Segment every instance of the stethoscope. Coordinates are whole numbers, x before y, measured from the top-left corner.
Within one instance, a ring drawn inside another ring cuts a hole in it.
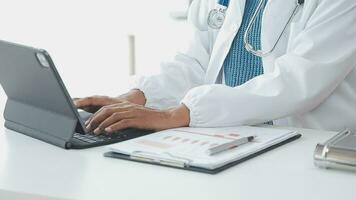
[[[289,25],[298,11],[300,7],[304,4],[304,0],[296,0],[296,5],[292,13],[282,31],[278,37],[277,41],[274,44],[270,50],[266,51],[258,50],[253,47],[248,41],[248,37],[250,33],[258,15],[262,10],[263,5],[265,4],[267,0],[260,0],[259,4],[250,21],[244,34],[244,45],[246,50],[251,53],[259,57],[265,57],[267,56],[274,51],[276,47],[286,30]],[[218,4],[216,8],[212,9],[209,13],[207,21],[209,27],[213,29],[220,29],[222,26],[224,22],[227,8],[230,0],[218,0]]]

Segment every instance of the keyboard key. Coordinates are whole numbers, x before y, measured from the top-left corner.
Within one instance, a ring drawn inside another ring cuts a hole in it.
[[[72,135],[74,136],[73,137],[82,141],[90,143],[100,142],[104,142],[111,139],[117,139],[122,137],[120,136],[122,135],[118,134],[114,136],[102,134],[100,135],[96,135],[93,133],[89,133],[84,135],[82,134],[76,133]]]

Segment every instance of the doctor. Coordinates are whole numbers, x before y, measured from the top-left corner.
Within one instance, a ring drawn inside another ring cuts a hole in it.
[[[97,134],[133,127],[159,130],[183,126],[202,127],[211,127],[253,125],[268,122],[292,126],[330,130],[336,130],[346,127],[356,129],[356,54],[356,1],[350,0],[224,0],[196,0],[192,3],[189,15],[189,21],[195,33],[188,49],[180,53],[170,62],[162,64],[162,70],[160,74],[137,79],[130,92],[115,98],[95,96],[75,100],[76,106],[96,113],[87,121],[86,126]]]

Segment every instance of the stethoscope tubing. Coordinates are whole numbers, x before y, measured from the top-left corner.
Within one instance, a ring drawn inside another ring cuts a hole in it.
[[[245,49],[252,54],[259,57],[265,57],[269,55],[273,52],[280,41],[282,37],[286,31],[287,27],[289,26],[299,9],[304,3],[304,0],[298,0],[296,1],[296,5],[294,9],[287,22],[283,28],[282,32],[279,35],[276,42],[274,44],[270,50],[266,51],[258,50],[253,47],[249,42],[248,37],[252,30],[252,28],[255,22],[256,22],[257,16],[262,10],[263,5],[266,3],[266,0],[260,0],[260,1],[257,8],[253,14],[253,15],[248,25],[243,37],[244,45]],[[225,17],[225,10],[227,9],[229,2],[229,0],[219,0],[218,3],[219,5],[224,7],[224,10],[220,10],[214,9],[209,13],[208,20],[208,26],[214,29],[220,29],[222,24],[220,20],[220,22],[217,26],[215,21],[211,21],[217,18],[221,20],[223,17],[223,21]],[[213,14],[220,14],[219,18],[215,16],[210,16]],[[211,12],[214,11],[216,12]]]
[[[248,35],[251,33],[253,24],[255,23],[257,16],[262,10],[262,7],[266,1],[267,0],[261,0],[248,25],[246,30],[244,34],[244,45],[246,50],[252,54],[259,57],[266,57],[272,53],[275,49],[277,45],[280,41],[282,37],[286,31],[287,28],[290,24],[298,11],[300,7],[304,2],[303,0],[298,0],[297,3],[297,4],[294,9],[291,16],[289,18],[282,31],[279,35],[276,42],[274,44],[271,49],[267,51],[257,50],[249,43],[248,39]]]

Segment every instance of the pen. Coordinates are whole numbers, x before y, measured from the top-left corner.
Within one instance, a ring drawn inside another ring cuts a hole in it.
[[[207,150],[207,152],[209,155],[213,155],[236,147],[247,143],[251,141],[256,137],[253,136],[246,136],[248,137],[243,137],[232,141],[227,143],[223,143],[223,144],[213,147]]]

